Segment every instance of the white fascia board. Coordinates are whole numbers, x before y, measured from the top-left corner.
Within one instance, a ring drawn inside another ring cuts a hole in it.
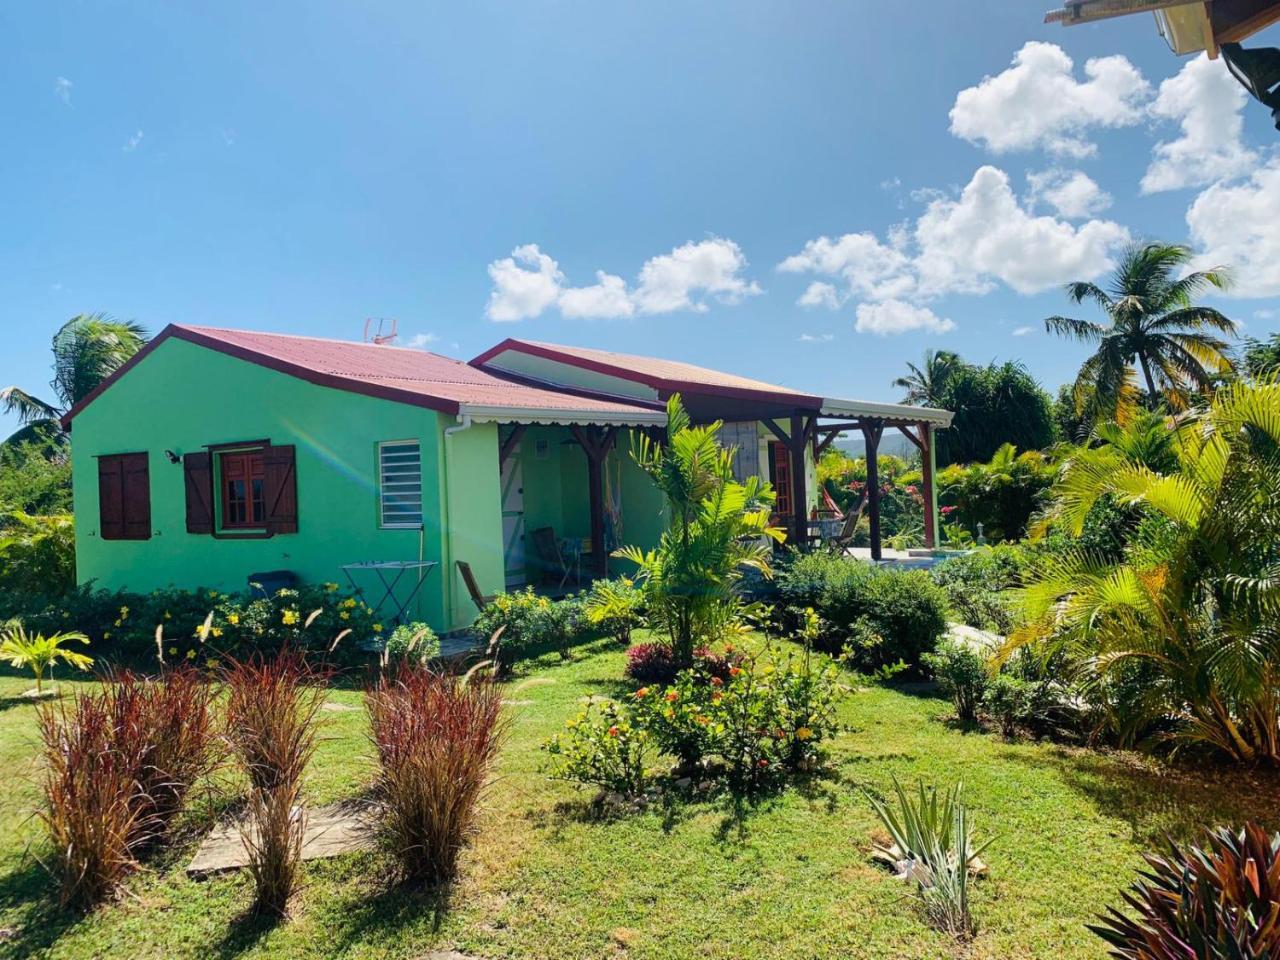
[[[952,412],[943,409],[896,404],[879,403],[864,401],[845,400],[836,398],[824,398],[820,412],[824,416],[846,416],[857,417],[862,416],[912,422],[923,422],[944,427],[949,427],[954,416]]]
[[[459,416],[468,416],[475,422],[521,423],[554,425],[559,424],[634,426],[666,426],[667,418],[665,411],[612,411],[532,408],[460,404]]]

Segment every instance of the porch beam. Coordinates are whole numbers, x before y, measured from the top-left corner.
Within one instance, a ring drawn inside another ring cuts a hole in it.
[[[761,422],[773,433],[777,440],[785,445],[789,448],[791,443],[791,439],[786,432],[781,429],[773,419],[763,419]]]
[[[515,424],[511,432],[506,439],[501,442],[499,453],[499,466],[502,467],[519,444],[527,430],[527,424]]]
[[[882,559],[882,551],[880,521],[880,489],[878,473],[878,446],[883,430],[883,424],[873,423],[862,428],[866,445],[866,459],[870,544],[872,560],[878,561]]]
[[[918,450],[923,451],[924,445],[920,435],[916,434],[908,425],[898,424],[897,428],[901,434],[907,438]]]
[[[822,454],[842,433],[846,432],[846,428],[842,427],[829,429],[825,426],[817,428],[819,433],[826,431],[825,436],[820,441],[816,441],[815,446],[815,462]]]

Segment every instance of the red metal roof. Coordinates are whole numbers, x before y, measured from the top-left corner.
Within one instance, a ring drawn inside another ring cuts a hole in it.
[[[471,408],[574,413],[617,419],[635,415],[646,421],[654,419],[654,406],[603,399],[519,383],[461,361],[420,350],[320,338],[174,324],[165,328],[146,347],[63,417],[65,427],[85,406],[167,338],[178,338],[324,386],[455,413]]]
[[[802,406],[820,406],[823,398],[780,386],[677,361],[619,353],[596,349],[560,345],[510,338],[470,361],[473,365],[484,367],[501,354],[509,350],[557,361],[645,384],[658,390],[708,393],[731,396],[740,395],[794,402]]]

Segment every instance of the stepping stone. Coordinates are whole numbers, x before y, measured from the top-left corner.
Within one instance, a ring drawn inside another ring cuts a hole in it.
[[[359,712],[362,708],[355,706],[338,702],[327,701],[321,705],[321,709],[330,712]]]
[[[332,857],[351,852],[369,849],[374,845],[373,812],[369,806],[341,803],[310,809],[301,852],[302,860],[309,860]],[[207,835],[186,870],[188,875],[200,876],[246,867],[248,858],[237,822],[217,826]]]

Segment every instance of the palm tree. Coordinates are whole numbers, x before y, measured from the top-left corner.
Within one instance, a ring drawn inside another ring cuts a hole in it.
[[[954,352],[942,350],[927,350],[924,355],[923,367],[918,367],[913,363],[906,363],[910,372],[906,375],[895,379],[890,385],[907,390],[903,403],[937,407],[942,405],[943,390],[948,378],[962,362],[959,356]]]
[[[1065,286],[1067,297],[1075,304],[1093,300],[1107,315],[1109,324],[1058,316],[1044,320],[1048,332],[1098,346],[1081,367],[1073,390],[1078,411],[1090,407],[1097,416],[1125,420],[1136,402],[1134,363],[1140,368],[1150,403],[1154,406],[1161,393],[1175,410],[1186,405],[1188,387],[1207,389],[1215,377],[1232,372],[1227,343],[1205,331],[1216,330],[1234,337],[1237,326],[1218,310],[1194,303],[1197,296],[1210,287],[1226,290],[1230,279],[1223,268],[1191,272],[1175,280],[1175,275],[1193,259],[1188,246],[1158,243],[1135,244],[1125,250],[1106,290],[1091,282],[1076,281]]]
[[[62,440],[63,434],[58,418],[93,390],[140,349],[146,343],[146,330],[136,323],[117,321],[102,313],[79,315],[66,322],[53,336],[54,377],[50,385],[54,391],[55,403],[43,400],[14,385],[0,389],[0,407],[6,413],[16,413],[24,425],[5,442],[12,443],[33,440]]]

